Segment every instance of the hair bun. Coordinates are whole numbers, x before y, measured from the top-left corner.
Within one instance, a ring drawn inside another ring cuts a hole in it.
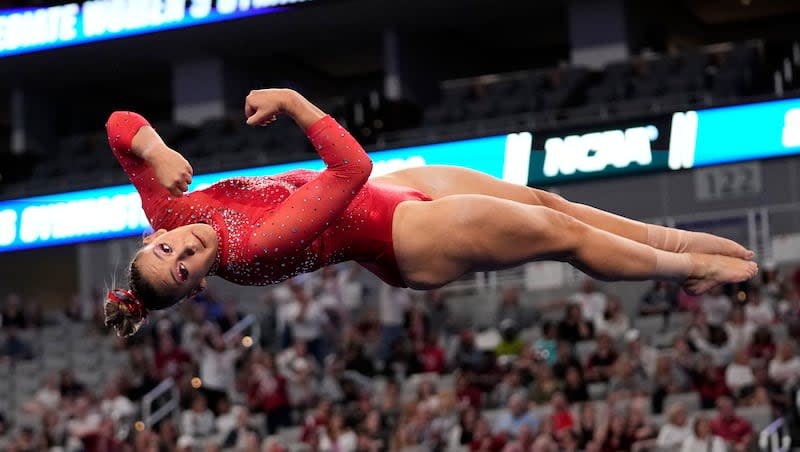
[[[115,289],[108,292],[104,308],[105,318],[105,325],[109,327],[113,327],[119,337],[129,337],[136,333],[144,323],[147,315],[146,309],[133,292],[123,289]]]

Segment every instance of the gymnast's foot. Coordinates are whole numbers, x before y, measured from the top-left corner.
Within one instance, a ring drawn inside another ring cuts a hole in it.
[[[690,275],[683,283],[684,290],[691,295],[700,295],[714,287],[722,284],[743,282],[753,278],[758,270],[757,265],[751,261],[719,255],[696,253],[688,254],[692,260],[692,271]]]
[[[716,254],[746,260],[752,260],[754,256],[754,252],[731,240],[710,234],[706,233],[687,231],[681,231],[687,234],[687,244],[685,252],[694,253]]]
[[[747,260],[753,259],[754,253],[734,241],[706,233],[669,228],[657,225],[648,224],[647,229],[647,242],[650,246],[667,251],[681,253],[694,253],[715,254]]]

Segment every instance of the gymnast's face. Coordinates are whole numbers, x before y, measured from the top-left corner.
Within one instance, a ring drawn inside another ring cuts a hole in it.
[[[144,247],[137,253],[136,264],[142,276],[161,294],[181,298],[194,295],[206,286],[206,277],[214,262],[218,248],[218,238],[213,228],[205,224],[190,224],[168,231],[161,229],[150,235],[144,239]]]

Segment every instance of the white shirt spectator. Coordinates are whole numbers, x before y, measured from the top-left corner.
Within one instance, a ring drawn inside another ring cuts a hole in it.
[[[295,339],[302,340],[306,342],[310,342],[321,337],[323,332],[323,327],[328,319],[321,304],[313,300],[306,303],[308,303],[303,314],[302,319],[300,318],[302,310],[301,302],[297,301],[293,302],[287,309],[286,314],[291,324],[292,331]]]
[[[228,412],[217,417],[216,422],[216,429],[219,437],[224,438],[232,431],[237,428],[237,420],[244,407],[238,406],[233,406]]]
[[[47,410],[52,410],[58,407],[60,400],[61,395],[59,389],[53,389],[46,387],[44,387],[37,391],[34,398],[34,400]]]
[[[181,432],[185,435],[195,439],[208,437],[213,433],[215,426],[215,421],[213,413],[207,409],[201,412],[197,412],[191,409],[183,412],[181,420]]]
[[[612,319],[606,319],[604,314],[602,313],[594,318],[595,334],[603,332],[609,335],[613,340],[618,341],[623,338],[624,334],[630,329],[630,322],[627,316],[623,313]]]
[[[691,434],[691,420],[683,426],[675,425],[671,423],[667,423],[662,426],[656,439],[656,446],[663,448],[675,448],[680,447],[683,443]]]
[[[758,326],[767,326],[773,322],[775,315],[773,310],[769,304],[762,301],[758,303],[748,303],[745,307],[745,315],[748,320]]]
[[[569,297],[570,301],[578,303],[581,305],[582,313],[584,319],[594,319],[602,315],[606,309],[607,299],[607,295],[599,291],[593,291],[589,293],[581,292],[575,293]]]
[[[780,361],[776,355],[769,364],[768,373],[771,378],[777,382],[786,386],[793,385],[800,377],[800,357],[795,356],[787,361]]]
[[[411,302],[411,297],[406,289],[392,287],[383,283],[381,289],[379,298],[380,308],[380,316],[381,324],[385,326],[398,326],[403,324],[404,316],[406,310]]]
[[[357,437],[352,430],[349,430],[341,433],[334,443],[324,431],[320,439],[320,451],[327,452],[352,452],[356,451],[357,443]]]
[[[737,362],[732,362],[727,367],[725,373],[725,381],[727,386],[735,392],[737,392],[744,387],[754,383],[754,376],[751,368],[747,365],[738,364]]]
[[[697,349],[702,353],[710,355],[714,366],[721,367],[728,365],[731,361],[734,353],[734,350],[731,345],[730,341],[718,346],[707,341],[695,328],[689,331],[689,335]]]
[[[730,322],[726,322],[724,327],[728,337],[728,340],[734,350],[737,350],[749,346],[754,332],[757,328],[755,324],[748,320],[741,324],[737,324]]]
[[[339,273],[338,276],[339,286],[344,304],[349,310],[353,311],[358,309],[362,306],[363,298],[363,284],[356,278],[351,278],[350,274],[353,270],[349,269]]]
[[[723,294],[716,295],[706,294],[701,297],[701,307],[706,316],[707,322],[711,325],[723,325],[727,319],[732,309],[732,304],[730,298]]]
[[[717,436],[712,436],[705,439],[701,439],[692,434],[683,442],[679,452],[727,452],[727,448],[723,439]]]
[[[233,348],[229,348],[219,351],[205,344],[201,350],[201,355],[199,361],[199,373],[204,386],[214,390],[223,391],[227,391],[235,386],[235,363],[239,355],[239,350]]]
[[[101,413],[105,416],[110,417],[116,421],[127,418],[134,415],[136,412],[136,408],[130,399],[129,399],[123,395],[118,395],[112,399],[104,399],[101,401],[100,408]]]

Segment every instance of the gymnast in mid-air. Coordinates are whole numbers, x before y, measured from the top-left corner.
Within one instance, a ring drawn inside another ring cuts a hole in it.
[[[429,166],[406,169],[370,179],[372,159],[344,128],[294,90],[267,89],[250,92],[245,101],[246,122],[251,126],[265,126],[285,113],[303,129],[327,167],[321,172],[298,170],[272,176],[227,179],[186,195],[192,179],[192,166],[177,152],[168,147],[144,118],[133,112],[114,112],[106,124],[111,149],[141,196],[143,210],[154,229],[130,263],[129,289],[110,290],[105,308],[106,322],[122,336],[135,334],[150,310],[164,309],[203,290],[208,276],[217,276],[242,285],[268,285],[342,261],[355,260],[390,285],[420,289],[438,288],[469,272],[497,270],[539,260],[566,261],[598,280],[678,280],[689,293],[699,294],[719,284],[740,282],[752,278],[757,271],[752,252],[732,241],[708,234],[679,230],[635,221],[567,200],[552,193],[504,182],[484,174],[459,167]]]

